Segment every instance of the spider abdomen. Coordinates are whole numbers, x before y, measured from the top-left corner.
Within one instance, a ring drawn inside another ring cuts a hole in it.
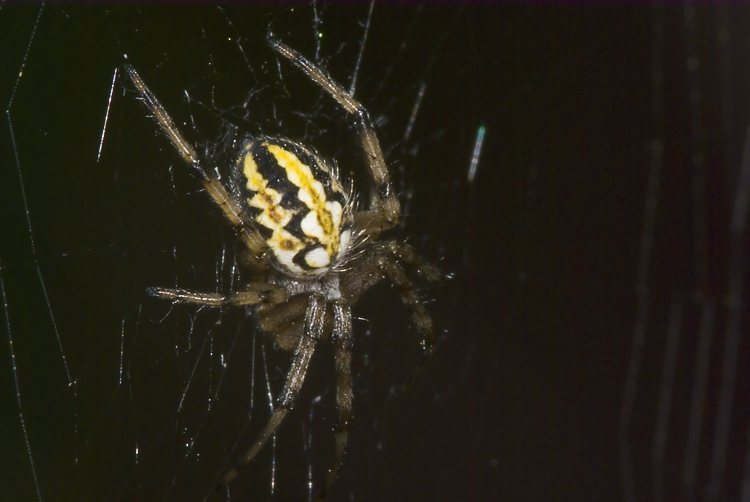
[[[269,249],[274,266],[281,271],[297,276],[317,276],[325,274],[345,256],[351,237],[352,218],[347,195],[334,169],[330,168],[317,154],[297,143],[281,138],[258,137],[246,140],[242,145],[233,174],[232,186],[235,198],[256,223]]]

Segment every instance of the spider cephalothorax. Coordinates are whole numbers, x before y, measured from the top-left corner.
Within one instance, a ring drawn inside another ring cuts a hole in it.
[[[329,339],[334,344],[337,375],[337,406],[340,430],[337,434],[335,458],[321,492],[321,498],[330,487],[344,453],[352,407],[351,364],[351,306],[373,285],[386,278],[398,289],[419,334],[425,358],[432,352],[434,343],[432,321],[400,263],[408,265],[429,281],[440,281],[443,276],[436,268],[423,262],[411,247],[397,240],[381,240],[381,233],[397,225],[400,214],[400,204],[394,192],[373,125],[365,108],[324,72],[291,48],[269,34],[269,44],[333,97],[352,117],[368,162],[372,191],[367,204],[356,204],[349,183],[341,180],[337,171],[311,148],[290,139],[250,135],[241,141],[225,186],[211,170],[204,169],[200,158],[135,70],[128,64],[124,68],[159,125],[247,246],[244,263],[257,279],[238,291],[225,295],[172,288],[149,288],[149,294],[177,302],[214,306],[253,306],[259,327],[271,336],[279,347],[293,353],[292,363],[275,409],[268,423],[248,451],[222,479],[222,484],[228,484],[245,464],[251,461],[279,426],[295,402],[317,343]]]

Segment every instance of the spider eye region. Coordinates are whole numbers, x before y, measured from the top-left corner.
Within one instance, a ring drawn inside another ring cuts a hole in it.
[[[283,138],[260,137],[248,139],[243,143],[233,174],[237,200],[241,203],[245,212],[255,221],[269,248],[274,266],[281,271],[296,276],[308,277],[324,275],[345,257],[351,239],[352,219],[349,198],[337,175],[319,155],[300,144]]]

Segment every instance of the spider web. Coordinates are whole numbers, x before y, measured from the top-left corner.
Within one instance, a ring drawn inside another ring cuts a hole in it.
[[[402,396],[392,390],[413,371],[419,355],[399,296],[382,284],[354,308],[354,416],[347,455],[331,495],[332,500],[748,500],[748,392],[747,281],[748,106],[747,9],[743,6],[614,6],[603,9],[563,6],[481,6],[299,5],[288,7],[4,5],[0,4],[0,102],[5,112],[0,134],[0,494],[13,500],[228,500],[227,491],[210,489],[265,425],[290,359],[257,333],[244,311],[173,307],[144,293],[151,285],[226,292],[241,286],[237,240],[116,69],[127,56],[196,148],[220,159],[229,129],[299,138],[333,159],[364,193],[361,151],[342,111],[321,91],[265,45],[266,30],[325,67],[371,111],[407,216],[395,233],[456,277],[439,291],[424,291],[441,337],[436,356],[422,377]],[[298,404],[274,439],[230,486],[232,500],[313,500],[333,456],[335,376],[331,351],[324,343],[315,356]]]
[[[367,6],[326,8],[314,5],[291,8],[146,7],[4,6],[0,11],[3,29],[5,127],[3,134],[3,244],[0,259],[4,313],[1,433],[4,453],[1,492],[16,500],[122,499],[127,500],[225,500],[226,490],[211,491],[220,476],[245,452],[270,415],[274,398],[283,384],[290,359],[255,332],[253,322],[244,311],[181,308],[146,297],[145,288],[158,285],[226,292],[241,286],[236,238],[160,134],[128,83],[114,69],[125,58],[138,69],[190,140],[217,158],[230,125],[244,131],[301,138],[332,157],[363,191],[363,164],[354,134],[330,98],[265,47],[265,33],[270,28],[289,44],[323,64],[370,107],[383,132],[381,138],[390,159],[402,158],[393,168],[407,202],[405,224],[412,225],[420,216],[410,205],[433,190],[447,191],[423,172],[424,182],[407,170],[419,150],[435,144],[440,129],[422,124],[420,96],[433,80],[437,49],[428,49],[429,58],[414,64],[425,44],[412,39],[415,28],[427,24],[447,36],[453,23],[449,17],[426,16],[419,8],[399,9],[405,20],[394,34],[386,27],[394,9],[372,10]],[[274,440],[231,487],[232,498],[299,500],[314,498],[332,458],[335,421],[333,355],[324,346],[317,355],[295,413]],[[401,335],[409,324],[397,295],[378,287],[381,296],[394,296],[375,309],[356,311],[355,385],[363,416],[391,402],[390,388],[406,378],[419,357],[412,340]],[[379,421],[393,420],[385,409],[351,430],[373,448],[382,439]],[[436,244],[435,261],[446,238],[435,217],[424,224],[427,237],[412,244]],[[375,331],[387,346],[379,355],[369,348]],[[400,312],[385,322],[372,322],[385,308]],[[373,362],[398,350],[405,351],[385,364]],[[471,139],[467,137],[462,165],[470,153]],[[370,36],[380,38],[375,53]],[[359,498],[352,486],[341,488]]]
[[[637,298],[618,434],[624,500],[750,500],[750,450],[748,446],[747,362],[747,258],[748,232],[746,223],[750,188],[750,124],[747,111],[747,81],[746,48],[736,42],[747,25],[748,11],[723,6],[708,10],[688,3],[676,12],[657,5],[652,9],[651,118],[655,135],[649,147],[649,170],[636,282]],[[681,120],[675,120],[671,96],[680,89]],[[685,251],[666,258],[670,240]],[[674,185],[691,188],[677,192]]]

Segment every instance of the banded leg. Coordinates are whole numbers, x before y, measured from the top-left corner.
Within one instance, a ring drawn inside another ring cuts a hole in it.
[[[284,387],[278,398],[277,406],[264,429],[248,451],[223,478],[221,483],[217,485],[216,489],[231,482],[237,475],[242,468],[252,460],[276,431],[293,405],[304,381],[307,369],[317,343],[321,337],[324,325],[326,303],[322,295],[315,293],[308,296],[308,305],[305,315],[305,323],[304,332],[295,351]]]
[[[366,211],[358,213],[358,218],[362,219],[367,218],[367,225],[358,224],[358,228],[362,228],[368,233],[377,233],[396,225],[400,217],[400,204],[397,197],[392,188],[389,175],[374,127],[366,109],[343,88],[328,75],[298,52],[286,45],[269,32],[267,39],[269,44],[273,49],[286,58],[326,91],[352,116],[359,135],[362,146],[367,156],[371,175],[375,184],[375,191],[379,206],[375,211]]]
[[[259,232],[242,218],[242,212],[240,208],[214,174],[205,170],[201,164],[200,160],[193,147],[186,140],[164,108],[133,67],[125,63],[124,69],[140,94],[142,102],[150,110],[163,132],[193,171],[208,193],[221,209],[258,261],[262,261],[266,248],[265,242]]]
[[[332,336],[332,341],[334,345],[337,376],[337,393],[336,397],[339,422],[339,430],[336,435],[335,444],[335,455],[333,464],[326,478],[325,483],[319,494],[318,501],[322,501],[330,490],[343,458],[348,438],[348,428],[352,413],[352,406],[353,398],[351,368],[351,344],[352,338],[351,315],[351,307],[343,300],[338,300],[332,304],[334,321]]]
[[[179,288],[170,288],[152,287],[146,290],[149,295],[170,300],[175,303],[190,303],[214,307],[251,305],[262,303],[278,304],[286,302],[288,298],[288,292],[282,287],[266,283],[259,282],[247,284],[245,290],[227,295],[191,291]]]

